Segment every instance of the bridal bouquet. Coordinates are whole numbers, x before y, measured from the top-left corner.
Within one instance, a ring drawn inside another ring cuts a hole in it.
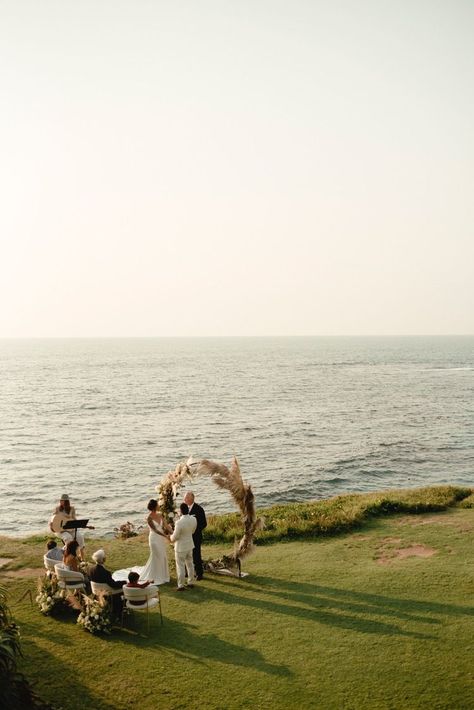
[[[50,576],[46,575],[38,580],[38,594],[35,598],[41,612],[46,615],[51,613],[55,608],[66,603],[67,592],[59,588],[56,576],[54,575]]]
[[[98,633],[110,633],[111,629],[111,616],[108,602],[103,596],[98,599],[91,597],[83,596],[81,603],[82,610],[78,617],[77,622],[80,625],[86,630],[93,634]]]

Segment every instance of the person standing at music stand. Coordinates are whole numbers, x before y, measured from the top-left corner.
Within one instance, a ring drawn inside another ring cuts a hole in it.
[[[77,519],[75,509],[71,504],[68,494],[63,494],[60,499],[59,504],[55,509],[49,524],[50,530],[61,537],[65,545],[70,541],[76,539],[79,546],[79,556],[83,562],[85,559],[85,543],[84,534],[81,529],[71,530],[63,530],[64,523]]]

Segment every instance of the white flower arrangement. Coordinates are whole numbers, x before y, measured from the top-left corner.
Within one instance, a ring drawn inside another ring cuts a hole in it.
[[[103,596],[98,599],[93,597],[83,596],[81,603],[82,610],[78,617],[77,622],[80,625],[86,630],[93,634],[98,633],[111,633],[111,618],[109,606],[107,599]]]
[[[38,580],[38,594],[35,599],[41,612],[46,615],[50,614],[55,608],[66,603],[67,594],[65,590],[59,589],[56,575],[46,575]]]
[[[177,464],[174,470],[170,471],[164,476],[156,487],[158,494],[158,505],[164,517],[172,521],[174,520],[176,513],[176,498],[179,490],[183,485],[186,479],[192,479],[194,475],[193,467],[195,464],[190,457],[187,462],[181,462]]]

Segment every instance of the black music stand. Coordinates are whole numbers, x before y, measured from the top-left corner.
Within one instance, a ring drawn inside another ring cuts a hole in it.
[[[77,528],[86,528],[90,519],[82,519],[80,520],[74,520],[66,521],[62,527],[63,530],[70,530],[74,529],[74,540],[78,539],[77,538]]]

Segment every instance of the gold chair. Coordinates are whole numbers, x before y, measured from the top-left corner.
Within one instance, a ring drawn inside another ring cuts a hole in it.
[[[159,607],[161,622],[163,624],[161,601],[159,589],[156,585],[150,585],[144,588],[130,587],[125,585],[122,589],[124,597],[124,604],[122,614],[122,627],[124,622],[124,615],[126,610],[133,611],[146,612],[147,616],[147,631],[149,634],[149,611],[157,606]]]

